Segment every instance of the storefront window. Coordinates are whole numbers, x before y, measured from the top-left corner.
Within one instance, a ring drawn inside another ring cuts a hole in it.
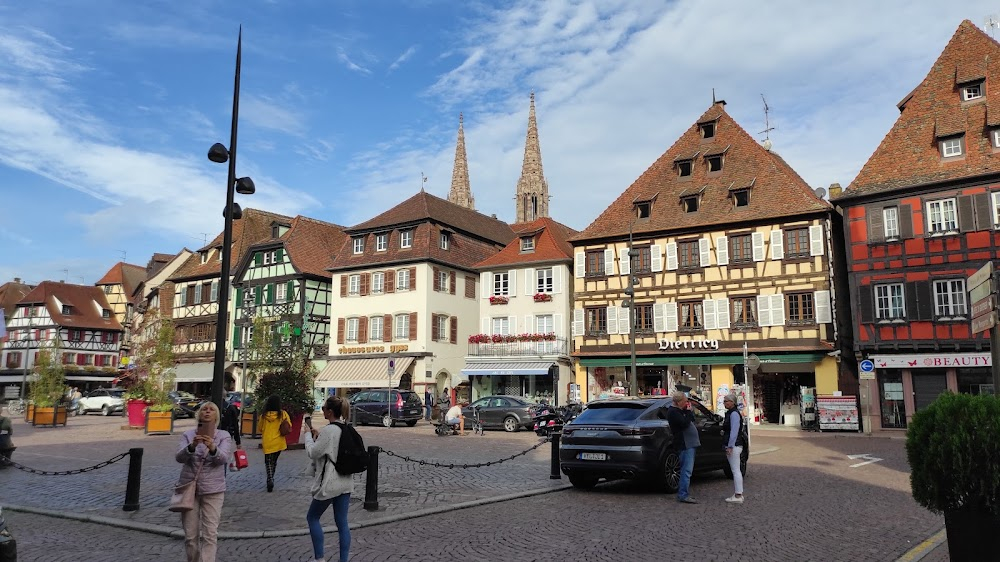
[[[981,394],[992,394],[994,390],[993,385],[992,373],[990,368],[961,368],[957,370],[957,383],[959,392],[976,395]]]
[[[878,371],[878,379],[880,396],[881,423],[883,428],[906,428],[906,419],[903,396],[902,372],[897,369],[883,369]]]

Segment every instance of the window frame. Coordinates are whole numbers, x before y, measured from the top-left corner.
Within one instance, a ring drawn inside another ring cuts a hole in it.
[[[411,286],[411,274],[410,269],[406,268],[396,270],[396,277],[394,290],[397,292],[404,291],[409,291]],[[405,276],[405,283],[402,281]]]
[[[553,314],[543,314],[534,316],[534,331],[541,334],[554,333],[556,328]],[[551,330],[542,327],[543,322],[540,321],[544,319],[548,320],[543,324],[551,325]]]
[[[535,277],[536,283],[535,292],[541,294],[552,294],[554,291],[554,286],[553,267],[548,267],[546,268],[539,268],[535,270]]]
[[[745,233],[743,234],[732,234],[728,236],[729,248],[729,264],[754,264],[752,233]],[[745,253],[745,257],[740,253]]]
[[[816,325],[816,315],[814,294],[810,291],[785,292],[785,326],[806,325]]]
[[[968,102],[985,98],[984,85],[980,80],[979,82],[967,84],[961,88],[961,94],[962,102]]]
[[[782,233],[783,238],[784,260],[806,260],[810,258],[810,249],[809,226],[784,229]]]
[[[383,294],[385,291],[385,273],[380,271],[371,273],[371,294]]]
[[[760,328],[757,307],[757,300],[756,296],[748,295],[730,296],[730,306],[731,330],[743,331],[752,330],[756,330]],[[737,313],[737,306],[739,303],[741,310]],[[746,320],[748,316],[752,317],[751,321]]]
[[[361,274],[352,274],[348,276],[348,285],[347,296],[360,296],[360,284]]]
[[[535,248],[535,240],[534,236],[525,236],[520,238],[520,252],[534,252]]]
[[[360,236],[352,238],[352,250],[354,255],[359,255],[364,253],[365,240],[363,236]]]
[[[497,272],[493,273],[492,278],[493,278],[492,296],[511,296],[509,277],[509,272],[505,271],[503,272]]]
[[[444,270],[440,270],[437,272],[438,278],[438,292],[448,293],[450,292],[449,281],[449,272]]]
[[[904,284],[901,282],[892,282],[890,283],[884,283],[874,284],[872,288],[875,317],[876,322],[897,322],[906,320],[906,308]],[[892,315],[893,309],[899,309],[899,315]],[[885,289],[886,293],[883,297],[879,295],[881,289]],[[881,299],[886,301],[886,307],[883,308],[880,303]],[[898,289],[898,295],[893,295],[893,289]],[[892,302],[898,299],[898,307]]]
[[[585,253],[585,278],[597,278],[606,277],[605,266],[605,249],[597,249],[595,250],[587,250]]]
[[[393,340],[409,340],[409,323],[410,315],[407,313],[395,314],[394,317]]]
[[[723,169],[724,164],[724,160],[723,155],[713,155],[705,157],[706,167],[706,171],[710,174],[714,174],[721,173]]]
[[[651,201],[644,201],[635,203],[636,219],[640,220],[649,219],[651,215],[651,209],[652,205]]]
[[[968,319],[969,302],[968,293],[966,289],[966,280],[959,278],[952,278],[948,279],[932,279],[932,286],[934,305],[934,317],[936,321],[962,320],[963,321]],[[949,302],[943,304],[940,299],[943,295]],[[954,302],[957,295],[961,295],[961,302]],[[940,293],[939,288],[943,284],[946,290]],[[959,284],[960,289],[956,290],[955,284]]]
[[[360,322],[358,317],[351,317],[346,319],[345,328],[345,341],[351,343],[357,343],[359,340],[359,330]]]
[[[943,139],[939,140],[940,152],[941,157],[945,159],[952,158],[956,158],[964,155],[964,138],[960,136]]]
[[[369,341],[383,341],[384,337],[384,318],[380,314],[375,316],[369,316],[368,321]]]
[[[688,213],[695,213],[699,211],[700,207],[699,195],[695,194],[696,195],[689,195],[680,197],[681,201],[682,211],[687,214]]]
[[[650,302],[644,303],[634,303],[634,310],[635,308],[634,328],[636,335],[654,335],[654,303]]]
[[[958,220],[957,201],[956,197],[933,199],[925,202],[925,209],[927,224],[927,233],[932,236],[938,236],[958,232],[960,226]],[[946,203],[950,203],[953,227],[948,229],[948,220],[946,216]],[[935,228],[935,214],[939,215],[939,220],[941,228]],[[939,210],[935,213],[934,206],[936,205],[940,206]]]
[[[703,300],[682,300],[678,302],[678,333],[697,333],[705,331],[704,322]],[[690,307],[687,313],[684,312],[685,307]],[[698,316],[700,316],[700,325],[699,323]]]
[[[435,320],[437,324],[438,337],[437,342],[446,342],[450,341],[450,316],[442,314],[436,316]]]
[[[450,246],[450,235],[446,232],[440,232],[439,243],[440,249],[444,250],[448,250]]]
[[[413,239],[414,233],[414,229],[407,229],[403,230],[400,230],[400,249],[407,249],[412,248]]]
[[[510,318],[507,316],[495,316],[490,318],[490,328],[491,332],[490,335],[511,335],[510,326]]]
[[[699,126],[700,131],[702,139],[710,139],[715,137],[717,132],[716,121],[711,121],[713,122],[704,123]]]
[[[748,207],[750,202],[751,196],[751,188],[741,188],[739,189],[735,189],[731,192],[732,194],[734,208]],[[741,194],[745,196],[745,202],[742,204],[740,204],[740,198]]]
[[[607,306],[591,306],[584,308],[584,334],[588,337],[606,337],[608,334],[608,329]],[[601,328],[603,322],[603,330]]]
[[[693,160],[691,159],[677,161],[678,177],[683,178],[687,177],[691,177],[693,172]]]
[[[382,252],[387,251],[388,243],[388,233],[380,233],[375,235],[375,240],[376,252]]]
[[[699,271],[703,269],[701,265],[700,256],[700,249],[699,238],[693,240],[677,241],[678,271]]]
[[[889,206],[882,209],[883,231],[884,239],[888,241],[898,240],[900,236],[899,219],[898,206]]]

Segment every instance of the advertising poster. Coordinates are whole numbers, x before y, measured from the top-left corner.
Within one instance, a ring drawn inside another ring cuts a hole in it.
[[[859,430],[859,418],[856,400],[855,396],[818,396],[817,401],[817,408],[819,420],[819,429],[824,430],[828,429],[835,430]]]

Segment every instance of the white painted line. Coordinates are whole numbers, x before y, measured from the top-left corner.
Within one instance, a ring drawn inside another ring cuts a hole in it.
[[[779,447],[770,447],[766,449],[752,451],[748,454],[751,456],[769,453],[774,452],[779,450]]]
[[[854,468],[874,463],[881,461],[882,459],[875,458],[875,459],[859,463],[852,465],[850,465],[850,468]]]

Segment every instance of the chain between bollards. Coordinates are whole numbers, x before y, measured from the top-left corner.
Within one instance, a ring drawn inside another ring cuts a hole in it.
[[[550,435],[552,444],[551,453],[551,466],[550,479],[561,479],[560,469],[559,448],[561,437],[561,432],[554,432]]]

